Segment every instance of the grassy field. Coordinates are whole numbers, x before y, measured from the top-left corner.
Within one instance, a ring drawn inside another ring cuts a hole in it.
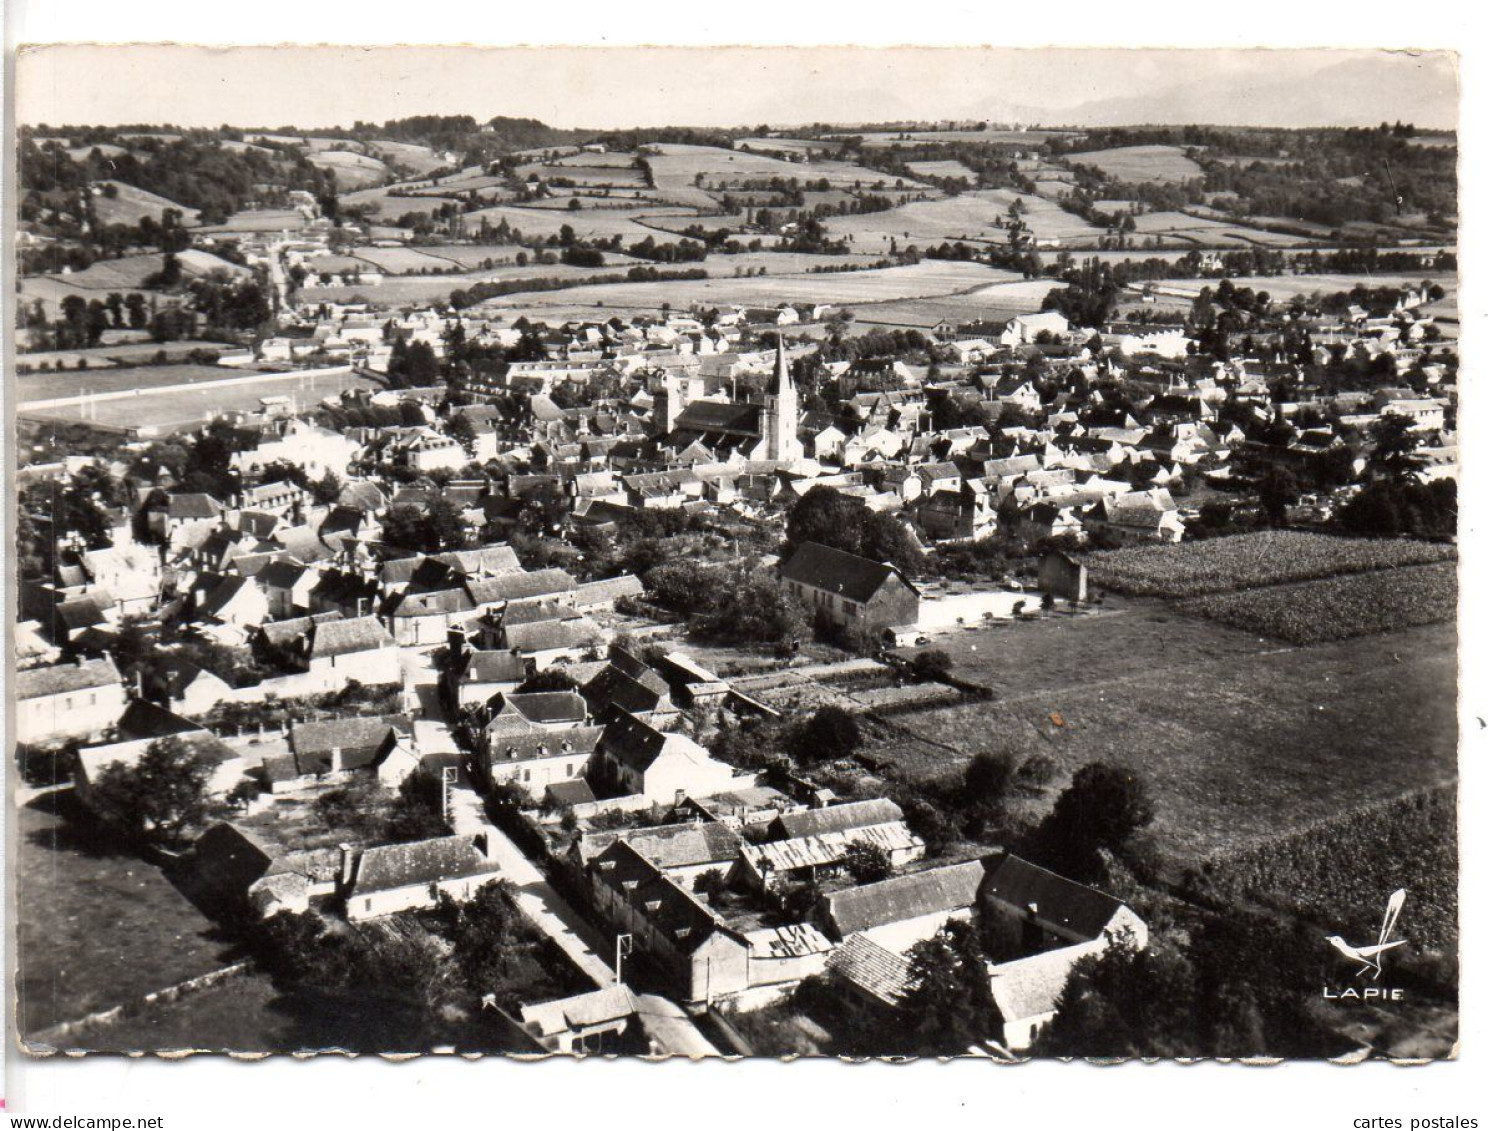
[[[478,283],[528,279],[573,278],[575,285],[581,285],[588,276],[622,273],[639,261],[629,257],[606,253],[606,266],[598,268],[587,268],[561,264],[510,266],[495,269],[443,275],[406,275],[388,278],[377,284],[356,284],[303,287],[302,294],[306,302],[334,301],[339,302],[362,300],[391,307],[445,302],[454,289],[467,289]],[[457,265],[446,262],[445,268]]]
[[[882,253],[895,241],[902,248],[912,243],[920,244],[962,241],[1005,243],[1008,232],[996,226],[999,219],[1006,221],[1014,200],[1021,201],[1025,210],[1024,221],[1036,238],[1057,238],[1063,240],[1095,239],[1101,231],[1048,200],[1006,190],[966,192],[941,200],[912,202],[888,211],[832,218],[824,223],[833,234],[850,238],[856,249]]]
[[[495,301],[505,307],[579,306],[594,305],[655,309],[668,302],[675,308],[694,302],[760,305],[782,302],[822,302],[841,306],[956,293],[1009,275],[980,264],[927,261],[918,264],[877,270],[823,274],[742,278],[715,277],[709,279],[583,287],[545,294],[514,294]],[[720,257],[706,261],[704,269],[729,271],[730,258]]]
[[[307,160],[321,168],[330,169],[335,176],[338,187],[342,189],[354,189],[380,184],[390,179],[392,175],[386,164],[377,158],[356,152],[337,150],[312,153]]]
[[[1115,180],[1132,183],[1183,181],[1203,176],[1202,169],[1179,148],[1165,145],[1147,145],[1122,147],[1072,154],[1067,159],[1070,163],[1096,167],[1106,176]]]
[[[1456,668],[1454,626],[1436,625],[1300,649],[1267,649],[1252,635],[1153,606],[1144,611],[990,629],[980,635],[988,666],[982,677],[1000,690],[999,700],[898,716],[893,722],[916,737],[949,748],[938,769],[957,767],[997,739],[1055,758],[1061,777],[1028,814],[1036,818],[1077,767],[1097,759],[1131,764],[1150,779],[1159,809],[1153,831],[1175,867],[1252,846],[1392,794],[1456,779]]]
[[[1217,620],[1234,627],[1297,644],[1309,644],[1372,634],[1453,619],[1457,610],[1457,563],[1444,563],[1386,570],[1203,597],[1181,604],[1183,611]]]
[[[1352,539],[1294,531],[1267,531],[1175,545],[1135,547],[1090,554],[1085,559],[1092,581],[1130,594],[1187,597],[1440,561],[1456,556],[1450,547],[1425,542],[1377,539]]]
[[[112,198],[105,194],[94,197],[94,206],[101,224],[106,225],[120,224],[135,226],[147,215],[159,223],[164,210],[173,209],[181,214],[180,225],[189,227],[198,224],[199,211],[158,195],[122,182],[104,181],[100,185],[113,185],[116,194]]]
[[[228,965],[235,957],[211,923],[152,866],[132,855],[92,843],[55,811],[74,803],[69,790],[43,797],[11,814],[17,827],[15,871],[18,899],[27,912],[18,922],[18,1028],[24,1034],[134,1000],[150,992]]]
[[[870,187],[877,184],[893,185],[895,179],[875,170],[836,161],[825,160],[797,163],[746,151],[679,144],[662,144],[649,147],[658,153],[647,157],[657,188],[693,187],[697,175],[702,174],[705,185],[723,187],[747,180],[762,180],[776,177],[817,181],[825,178],[833,185]]]
[[[382,140],[374,140],[366,143],[367,147],[386,162],[411,171],[415,175],[423,176],[444,167],[445,162],[442,156],[429,147],[410,143]]]
[[[478,232],[483,220],[494,228],[504,220],[511,227],[530,237],[545,237],[559,234],[563,227],[570,226],[578,237],[589,239],[609,239],[618,234],[626,243],[637,242],[649,237],[658,238],[658,233],[636,221],[650,215],[686,216],[690,214],[674,206],[656,204],[635,208],[613,209],[590,208],[577,211],[499,206],[481,209],[464,215],[465,230],[471,233]]]
[[[930,298],[884,302],[856,307],[857,325],[868,327],[890,325],[932,327],[943,319],[968,322],[978,320],[994,321],[1040,310],[1045,294],[1061,284],[1056,279],[1027,280],[1011,275],[1005,280],[964,293]]]
[[[257,381],[227,387],[209,385],[198,390],[185,390],[154,394],[146,392],[139,396],[90,405],[87,420],[101,425],[137,429],[148,435],[162,434],[192,427],[221,413],[250,412],[259,409],[259,399],[268,396],[292,396],[302,406],[352,387],[374,392],[384,388],[378,381],[352,373],[319,375],[295,380]],[[35,419],[78,421],[84,419],[80,405],[27,413],[22,406],[22,415]]]
[[[457,203],[453,197],[431,195],[405,196],[392,195],[388,187],[363,188],[340,197],[342,205],[368,207],[374,217],[390,220],[395,220],[409,213],[431,214],[443,205]]]
[[[303,214],[296,210],[284,209],[263,209],[237,212],[228,217],[223,224],[203,229],[204,233],[268,232],[284,230],[293,232],[301,230],[308,225],[308,221]]]
[[[1323,275],[1294,275],[1246,277],[1235,280],[1237,286],[1246,286],[1257,292],[1267,291],[1274,301],[1285,301],[1297,295],[1329,294],[1349,291],[1359,285],[1374,287],[1417,287],[1425,276],[1440,285],[1446,293],[1445,303],[1455,310],[1458,282],[1454,271],[1435,271],[1414,275],[1392,274],[1360,275],[1327,274]],[[1212,279],[1159,280],[1152,285],[1196,295],[1202,287],[1215,285]]]
[[[975,173],[958,160],[937,160],[933,161],[907,162],[906,165],[915,176],[943,178],[965,178],[974,184],[977,178]]]
[[[19,406],[23,411],[28,402],[76,395],[161,387],[223,380],[248,374],[251,370],[192,364],[104,368],[60,372],[27,374],[16,378],[17,389],[20,395]]]

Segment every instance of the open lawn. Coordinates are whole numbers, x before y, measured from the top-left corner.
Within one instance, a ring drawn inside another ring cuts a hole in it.
[[[85,835],[61,813],[76,812],[76,800],[69,789],[41,797],[11,814],[17,827],[15,873],[18,901],[27,911],[18,921],[18,1027],[23,1035],[138,999],[143,995],[223,967],[236,959],[211,922],[155,868],[132,854]]]
[[[151,1004],[108,1024],[96,1025],[79,1036],[78,1041],[92,1051],[115,1052],[186,1050],[201,1052],[274,1052],[293,1047],[293,1022],[281,996],[265,974],[243,974],[201,991],[187,994],[175,1001]]]
[[[1114,180],[1131,183],[1160,182],[1179,182],[1204,176],[1202,169],[1179,148],[1165,145],[1145,145],[1120,147],[1072,154],[1067,157],[1069,163],[1096,167],[1106,176]]]
[[[940,770],[958,766],[998,739],[1055,758],[1061,775],[1053,788],[1028,806],[1036,819],[1078,766],[1097,760],[1130,763],[1152,783],[1159,811],[1153,831],[1176,872],[1203,858],[1245,848],[1395,793],[1455,780],[1455,631],[1449,624],[1299,649],[1269,649],[1253,635],[1137,602],[1126,614],[1001,626],[978,633],[988,658],[984,678],[1000,691],[997,700],[896,716],[894,723],[918,738],[949,747]]]
[[[393,194],[388,187],[363,188],[340,196],[341,205],[368,208],[373,217],[388,220],[396,220],[409,213],[431,214],[444,204],[457,204],[453,197],[433,195],[406,196]]]

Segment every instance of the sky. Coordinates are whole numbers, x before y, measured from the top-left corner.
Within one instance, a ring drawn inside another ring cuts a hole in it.
[[[166,45],[66,46],[23,48],[16,66],[17,122],[35,125],[116,125],[129,123],[324,128],[431,113],[537,118],[554,126],[604,129],[643,125],[739,126],[971,118],[1074,125],[1201,121],[1232,125],[1362,125],[1399,117],[1430,129],[1456,127],[1457,99],[1453,58],[1444,52],[1409,55],[1382,51],[922,48],[747,48],[197,47]]]

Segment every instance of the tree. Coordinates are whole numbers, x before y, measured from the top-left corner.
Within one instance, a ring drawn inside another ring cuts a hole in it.
[[[1394,483],[1415,482],[1424,461],[1415,453],[1421,441],[1407,417],[1387,412],[1371,428],[1372,449],[1367,461],[1367,468],[1373,475]]]
[[[448,835],[451,831],[445,819],[443,807],[444,785],[440,777],[428,769],[420,767],[405,777],[383,827],[383,839],[394,843],[415,842]]]
[[[477,432],[469,417],[462,413],[458,413],[451,418],[447,430],[449,435],[460,443],[468,456],[474,454],[474,447],[477,437]]]
[[[528,677],[517,689],[517,693],[553,692],[576,691],[578,686],[574,678],[561,668],[547,668]]]
[[[1058,999],[1054,1019],[1038,1037],[1034,1052],[1042,1056],[1121,1057],[1202,1055],[1203,1037],[1196,1031],[1194,1017],[1198,1014],[1193,971],[1182,955],[1137,948],[1129,939],[1116,939],[1103,953],[1077,961]],[[1259,1046],[1242,1055],[1256,1055],[1266,1050]]]
[[[1065,872],[1078,879],[1092,878],[1099,869],[1099,854],[1103,850],[1119,853],[1137,831],[1150,824],[1156,814],[1148,782],[1134,771],[1117,763],[1094,762],[1082,767],[1075,774],[1069,787],[1060,795],[1039,833],[1040,850]]]
[[[710,611],[699,616],[694,623],[695,630],[704,638],[728,642],[773,644],[783,651],[794,647],[807,635],[807,622],[804,610],[798,600],[772,577],[751,574],[730,586],[716,598],[718,603]],[[701,594],[694,590],[690,599],[695,607]],[[703,571],[705,576],[716,576],[717,571]]]
[[[887,562],[912,575],[919,572],[924,563],[924,555],[907,524],[891,514],[864,509],[862,517],[861,542],[863,556],[882,562]]]
[[[817,486],[811,488],[793,507],[787,521],[786,537],[794,548],[810,541],[853,553],[861,552],[861,514],[864,509],[860,501],[842,494],[831,487]]]
[[[843,859],[843,865],[856,883],[861,884],[875,883],[888,878],[893,874],[893,865],[890,853],[880,845],[869,842],[854,842],[847,847]]]
[[[963,771],[963,791],[968,803],[977,806],[995,806],[1004,801],[1017,780],[1021,760],[1015,752],[1006,749],[995,751],[982,751],[976,754]]]
[[[1287,468],[1273,464],[1257,483],[1258,498],[1271,526],[1282,527],[1287,524],[1287,508],[1296,503],[1300,495],[1300,487],[1294,474]]]
[[[908,950],[910,984],[900,1007],[907,1024],[902,1052],[926,1055],[960,1055],[987,1038],[1001,1024],[1002,1017],[991,994],[986,962],[974,925],[952,920],[932,938],[917,943]]]
[[[181,842],[187,829],[199,823],[205,815],[208,800],[207,787],[215,766],[206,753],[174,736],[153,741],[133,766],[118,761],[106,766],[89,789],[89,802],[102,816],[133,837],[162,846],[175,846]]]
[[[797,733],[793,746],[796,755],[806,761],[833,761],[851,756],[857,749],[861,741],[861,731],[854,715],[840,707],[829,705],[817,709]]]

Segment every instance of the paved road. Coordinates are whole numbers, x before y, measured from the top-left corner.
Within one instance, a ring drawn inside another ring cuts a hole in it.
[[[536,867],[503,832],[491,825],[484,825],[480,830],[487,836],[491,855],[499,864],[501,877],[511,885],[516,903],[529,920],[556,943],[583,973],[599,988],[614,985],[613,968],[602,956],[610,949],[593,929],[553,890]],[[468,790],[457,790],[457,794],[474,793]],[[457,818],[456,829],[462,832],[461,823]]]
[[[539,870],[506,834],[487,822],[482,799],[470,785],[463,782],[450,791],[450,821],[457,835],[484,834],[488,839],[491,857],[499,864],[499,875],[511,885],[516,903],[530,921],[553,940],[598,988],[614,984],[612,967],[602,956],[610,949],[600,937],[549,885]],[[419,701],[423,715],[415,721],[415,734],[420,755],[458,751],[437,695],[437,673],[428,654],[404,650],[402,656],[405,693]]]

